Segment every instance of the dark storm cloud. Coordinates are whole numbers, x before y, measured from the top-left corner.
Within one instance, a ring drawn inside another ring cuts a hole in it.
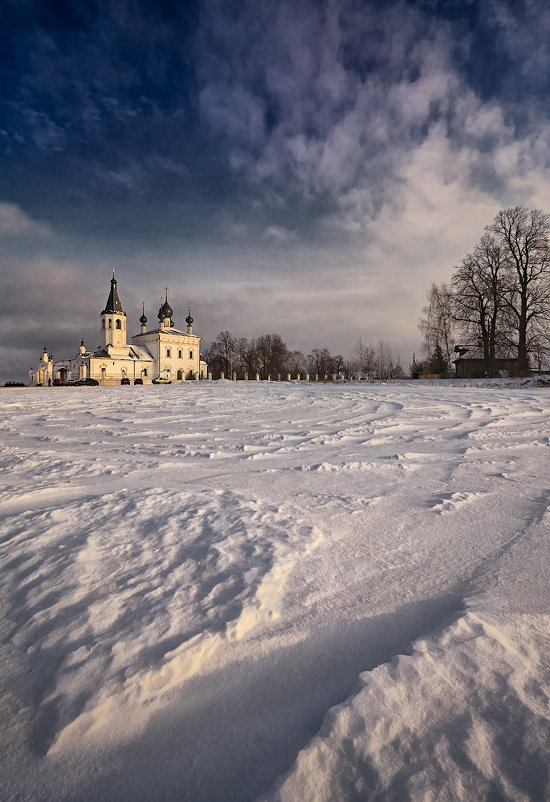
[[[521,48],[505,19],[506,8],[495,5],[483,13],[477,3],[463,4],[464,14],[451,13],[451,3],[389,4],[342,2],[225,3],[216,0],[206,3],[200,35],[204,56],[197,65],[201,121],[226,144],[224,148],[229,165],[242,179],[257,187],[263,203],[275,212],[287,203],[308,205],[317,217],[320,208],[347,209],[342,224],[355,229],[375,217],[383,204],[398,192],[403,166],[410,158],[410,151],[423,142],[438,124],[457,147],[470,147],[489,157],[516,129],[518,83],[509,71],[493,81],[488,65],[504,66],[510,59],[527,58],[529,44],[525,40],[523,56],[516,51]],[[502,99],[503,119],[512,129],[472,125],[479,104],[478,87],[489,103],[502,86],[507,91]],[[494,190],[497,181],[494,170],[485,163],[483,170],[472,164],[472,179]],[[526,11],[518,25],[534,26]],[[471,29],[473,19],[480,27]]]
[[[193,10],[183,4],[181,13],[177,13],[177,3],[171,15],[161,13],[167,7],[162,3],[124,3],[78,4],[56,2],[14,6],[11,16],[10,56],[4,68],[8,87],[4,97],[8,111],[13,110],[12,125],[17,126],[19,112],[29,111],[30,119],[19,119],[20,134],[24,137],[41,127],[46,117],[66,133],[66,147],[78,151],[79,147],[90,148],[93,154],[97,148],[138,149],[146,127],[152,133],[169,119],[184,120],[188,125],[194,120],[190,108],[193,80],[189,39],[193,18]]]
[[[409,149],[425,139],[434,125],[441,121],[453,142],[471,141],[460,100],[472,93],[490,100],[498,96],[512,124],[528,125],[525,115],[517,122],[518,94],[537,96],[547,90],[548,59],[545,45],[549,14],[536,3],[419,3],[313,2],[222,2],[180,3],[114,0],[80,5],[67,2],[8,4],[6,60],[2,73],[7,89],[2,103],[4,159],[8,170],[28,158],[40,181],[50,183],[55,175],[71,198],[103,193],[102,203],[111,217],[122,194],[141,211],[139,194],[155,199],[167,190],[182,199],[196,196],[216,213],[221,202],[230,207],[245,202],[253,218],[257,198],[275,214],[289,203],[302,206],[309,221],[342,205],[350,206],[350,191],[369,185],[357,214],[372,217],[392,192]],[[20,170],[11,174],[21,193],[13,198],[36,211]],[[491,152],[499,142],[487,131],[476,147]]]

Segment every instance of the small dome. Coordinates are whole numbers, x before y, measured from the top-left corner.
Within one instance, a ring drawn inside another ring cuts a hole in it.
[[[193,322],[193,319],[191,315],[190,310],[189,313],[186,319],[186,322],[188,326],[191,326]]]
[[[158,317],[161,321],[166,318],[170,319],[173,315],[173,311],[169,304],[167,299],[168,287],[165,287],[165,302],[160,308],[158,313]],[[172,321],[170,321],[170,325],[174,325]]]
[[[147,316],[146,318],[145,314],[142,314],[139,319],[141,325],[145,325],[147,322]]]
[[[161,306],[159,310],[158,315],[159,320],[166,318],[171,318],[173,314],[173,310],[172,309],[166,300],[165,303]]]

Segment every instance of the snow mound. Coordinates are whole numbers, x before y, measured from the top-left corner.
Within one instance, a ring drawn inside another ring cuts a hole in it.
[[[490,614],[469,610],[433,640],[418,640],[411,656],[401,656],[361,676],[362,687],[355,696],[328,712],[319,735],[299,754],[293,767],[277,789],[263,798],[272,802],[331,802],[341,800],[511,799],[515,800],[548,799],[550,795],[547,756],[550,749],[550,697],[546,681],[550,650],[550,617],[546,615],[511,615],[504,621]]]

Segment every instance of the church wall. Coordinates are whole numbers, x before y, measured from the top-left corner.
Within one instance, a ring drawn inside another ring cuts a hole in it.
[[[160,344],[160,354],[158,364],[160,376],[166,375],[171,381],[185,380],[189,375],[190,372],[197,374],[199,370],[199,361],[200,339],[198,343],[196,338],[182,337],[172,337],[170,335],[162,337]]]
[[[112,385],[119,385],[122,378],[127,378],[133,383],[135,379],[142,378],[144,383],[150,383],[154,377],[154,363],[128,359],[126,360],[117,359],[113,360],[106,357],[89,357],[89,376],[98,380],[103,386]],[[146,370],[146,374],[142,373]]]
[[[132,337],[133,343],[144,346],[149,350],[155,361],[155,377],[166,378],[173,382],[186,380],[190,372],[199,375],[200,367],[200,337],[193,335],[157,331]]]

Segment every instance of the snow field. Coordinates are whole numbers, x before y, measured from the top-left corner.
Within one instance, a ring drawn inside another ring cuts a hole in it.
[[[0,397],[0,462],[5,480],[0,490],[1,644],[0,714],[5,725],[2,764],[6,799],[187,799],[191,800],[302,799],[541,799],[549,796],[548,569],[550,390],[401,385],[315,385],[204,383],[165,387],[11,390]]]

